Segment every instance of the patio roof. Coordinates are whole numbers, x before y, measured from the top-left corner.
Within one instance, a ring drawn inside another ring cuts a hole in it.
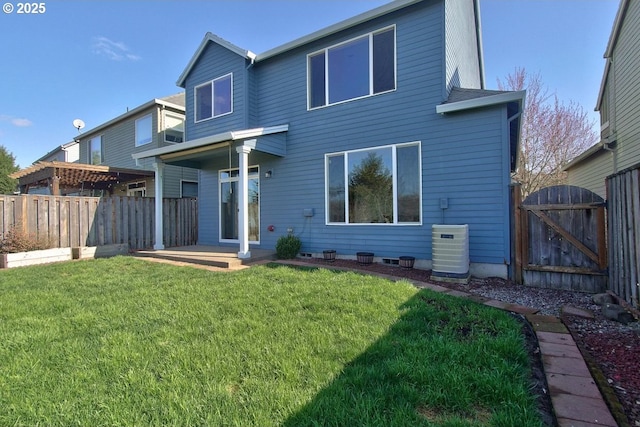
[[[225,149],[234,143],[252,140],[256,140],[255,150],[278,156],[286,156],[286,136],[289,126],[285,124],[276,126],[256,128],[225,132],[168,146],[131,154],[134,159],[153,158],[158,158],[165,163],[194,168],[198,169],[202,160],[218,153],[225,153],[221,149]]]
[[[61,188],[86,189],[110,189],[115,184],[153,176],[155,172],[142,170],[119,168],[108,166],[61,162],[40,162],[14,173],[9,176],[18,180],[21,188],[27,187],[49,185],[54,184],[53,194],[56,195],[55,187]]]

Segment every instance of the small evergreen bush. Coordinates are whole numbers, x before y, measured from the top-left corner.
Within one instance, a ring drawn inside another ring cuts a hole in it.
[[[300,251],[301,247],[301,242],[299,238],[291,234],[285,236],[281,236],[278,240],[276,244],[276,254],[279,259],[292,259],[296,257]]]

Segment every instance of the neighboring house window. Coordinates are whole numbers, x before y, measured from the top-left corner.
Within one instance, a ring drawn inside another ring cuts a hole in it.
[[[195,121],[197,122],[220,116],[231,113],[233,108],[232,95],[232,74],[228,74],[212,81],[195,87]]]
[[[103,162],[102,149],[102,136],[98,136],[93,138],[89,142],[89,164],[99,165]]]
[[[197,198],[198,196],[198,182],[188,181],[183,181],[185,180],[181,181],[181,197],[186,198]]]
[[[312,54],[308,55],[308,108],[312,109],[394,90],[396,85],[395,27],[391,27],[359,37]]]
[[[127,189],[127,196],[138,197],[146,197],[146,182],[144,181],[139,181],[141,182],[130,183],[128,184]]]
[[[419,224],[421,220],[421,181],[421,147],[419,142],[400,144],[328,154],[325,157],[326,171],[326,186],[327,224]]]
[[[180,143],[184,141],[184,116],[178,114],[165,111],[164,116],[164,141],[172,143]]]
[[[152,121],[151,120],[151,114],[147,114],[147,115],[136,120],[136,147],[150,143],[152,139],[151,134]]]
[[[135,145],[136,147],[144,145],[152,142],[152,118],[151,113],[145,116],[136,120],[135,125]]]

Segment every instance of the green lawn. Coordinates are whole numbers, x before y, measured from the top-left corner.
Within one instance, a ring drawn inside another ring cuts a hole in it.
[[[128,257],[83,261],[0,271],[0,426],[198,425],[215,426],[532,426],[542,425],[529,386],[528,358],[518,322],[503,312],[464,300],[416,289],[409,284],[349,273],[264,266],[232,273],[220,273],[148,262]]]

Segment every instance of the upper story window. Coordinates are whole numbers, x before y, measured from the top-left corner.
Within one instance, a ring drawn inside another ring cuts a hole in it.
[[[152,116],[153,115],[149,114],[145,116],[136,120],[135,125],[135,145],[136,147],[144,145],[152,142]]]
[[[232,88],[233,84],[232,74],[228,74],[201,85],[195,87],[195,121],[197,122],[232,113],[233,109],[233,92]]]
[[[389,27],[345,42],[308,55],[308,108],[312,109],[394,90],[396,86],[396,66],[395,27]]]
[[[184,141],[184,116],[176,113],[165,111],[164,114],[164,123],[163,127],[164,135],[164,141],[172,143],[180,143]]]
[[[98,136],[93,138],[89,142],[89,164],[99,165],[103,162],[102,147],[102,136]]]
[[[420,141],[330,154],[325,155],[326,199],[327,224],[420,224],[422,199],[421,146]]]

